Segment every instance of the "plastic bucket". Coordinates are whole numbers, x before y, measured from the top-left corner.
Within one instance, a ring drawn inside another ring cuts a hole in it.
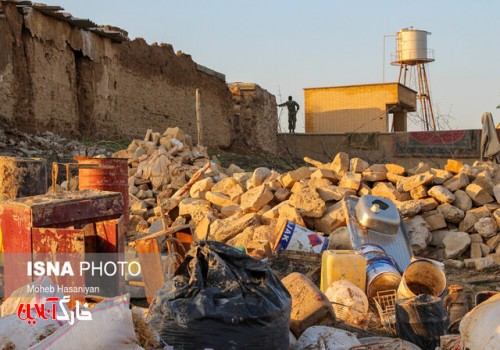
[[[446,289],[446,276],[443,270],[433,263],[427,260],[421,259],[412,262],[405,271],[402,278],[397,291],[397,299],[401,299],[413,297],[422,294],[426,294],[438,297],[442,296]]]
[[[369,299],[377,296],[377,292],[392,290],[396,290],[400,284],[401,280],[401,275],[393,260],[389,257],[382,256],[378,256],[367,261],[367,266],[366,270],[367,278],[367,295]]]

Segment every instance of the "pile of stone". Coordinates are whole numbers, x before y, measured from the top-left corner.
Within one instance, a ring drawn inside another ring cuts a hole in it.
[[[47,131],[35,135],[26,133],[13,129],[5,130],[0,128],[0,151],[3,156],[26,157],[37,157],[57,161],[72,161],[74,156],[86,156],[90,157],[99,156],[104,156],[108,157],[112,154],[104,147],[102,147],[98,144],[90,145],[86,145],[75,140],[69,140],[57,134]]]
[[[171,208],[170,200],[174,193],[185,185],[199,169],[206,165],[208,157],[206,148],[201,146],[193,146],[191,137],[177,127],[167,129],[163,134],[148,130],[144,140],[133,140],[126,149],[116,152],[113,157],[128,159],[129,191],[129,197],[131,217],[131,227],[141,234],[156,230],[157,226],[150,227],[162,215],[158,208],[163,205],[168,212]],[[214,165],[215,173],[206,172],[205,176],[213,176],[214,179],[219,180],[217,170]]]
[[[498,233],[500,221],[500,168],[497,164],[476,162],[472,167],[450,159],[443,169],[436,169],[422,163],[410,170],[396,164],[370,164],[359,158],[349,159],[348,154],[341,152],[329,163],[323,163],[309,159],[304,159],[312,165],[281,174],[267,168],[258,168],[253,172],[244,172],[232,164],[227,170],[220,167],[210,170],[190,188],[189,197],[172,202],[167,201],[162,204],[172,217],[174,224],[191,224],[198,239],[212,239],[236,246],[243,246],[262,255],[274,246],[284,221],[291,221],[329,237],[334,247],[340,241],[345,241],[346,214],[341,201],[347,195],[362,195],[369,194],[392,199],[405,220],[415,254],[437,258],[457,267],[465,265],[481,269],[497,265],[500,251],[500,237]],[[149,222],[158,221],[158,211],[152,210]],[[141,184],[142,179],[135,174],[134,185]],[[144,162],[150,156],[138,154]]]

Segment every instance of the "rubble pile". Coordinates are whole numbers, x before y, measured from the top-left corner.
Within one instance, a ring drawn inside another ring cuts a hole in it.
[[[127,158],[129,167],[128,171],[129,177],[129,191],[131,218],[131,227],[139,233],[147,233],[155,228],[150,229],[151,224],[161,215],[157,208],[160,204],[167,210],[171,209],[170,199],[174,193],[185,185],[197,171],[207,164],[208,157],[206,148],[201,146],[193,146],[191,136],[186,134],[181,129],[177,128],[169,128],[162,134],[148,130],[144,140],[133,140],[126,149],[116,152],[113,156],[117,158]],[[212,176],[216,180],[220,180],[218,171],[212,173],[206,173],[206,176]]]
[[[178,129],[170,129],[162,136],[155,134],[153,141],[134,141],[122,156],[129,155],[130,173],[130,194],[138,199],[132,206],[133,219],[141,218],[138,229],[142,231],[150,225],[144,225],[144,219],[151,223],[159,219],[158,210],[154,210],[156,196],[161,196],[163,209],[170,214],[171,221],[176,224],[191,223],[197,238],[216,240],[235,246],[249,247],[261,253],[274,246],[285,222],[290,221],[330,238],[331,249],[345,248],[346,215],[342,200],[347,195],[363,196],[367,194],[392,199],[405,221],[415,254],[437,258],[457,267],[465,265],[482,269],[496,265],[498,261],[500,212],[500,165],[478,161],[471,166],[450,159],[443,169],[437,169],[423,163],[410,170],[396,164],[371,164],[359,158],[350,159],[348,154],[341,152],[328,164],[305,158],[312,167],[303,167],[282,174],[270,169],[261,167],[252,172],[244,172],[233,164],[226,170],[215,163],[191,188],[187,198],[169,203],[168,196],[183,185],[191,174],[202,166],[206,153],[203,148],[173,146],[180,139],[190,140]],[[168,164],[168,171],[163,173],[165,178],[154,185],[146,164],[150,164],[161,155]],[[170,168],[177,169],[177,178]]]
[[[54,159],[61,161],[71,160],[76,156],[87,156],[91,157],[98,156],[111,156],[111,152],[97,144],[87,145],[75,140],[70,140],[59,135],[48,131],[35,135],[26,133],[13,129],[5,130],[0,128],[0,151],[4,156],[27,157],[38,157],[50,159]]]

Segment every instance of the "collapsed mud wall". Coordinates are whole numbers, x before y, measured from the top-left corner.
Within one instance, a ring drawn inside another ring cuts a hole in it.
[[[276,97],[258,85],[253,83],[247,83],[236,82],[232,83],[228,83],[233,99],[233,111],[231,120],[232,134],[232,148],[239,151],[251,152],[257,150],[261,150],[274,155],[277,151],[277,137],[276,133],[278,125]]]
[[[71,136],[80,136],[96,139],[116,139],[142,136],[147,128],[163,130],[170,126],[180,126],[189,134],[196,135],[195,89],[199,88],[202,94],[202,112],[205,131],[204,138],[207,146],[227,148],[231,142],[231,120],[233,105],[231,94],[220,74],[210,74],[210,70],[200,69],[190,56],[181,53],[175,54],[171,45],[149,45],[142,39],[120,43],[45,15],[29,6],[19,10],[13,3],[0,2],[0,118],[6,125],[28,132],[48,130]]]

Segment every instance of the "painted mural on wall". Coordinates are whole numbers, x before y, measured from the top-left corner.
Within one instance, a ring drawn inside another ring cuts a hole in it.
[[[394,156],[399,157],[405,157],[409,155],[415,156],[436,157],[479,157],[480,153],[479,147],[481,130],[448,130],[450,131],[426,132],[418,132],[398,133],[393,135],[394,149]]]

